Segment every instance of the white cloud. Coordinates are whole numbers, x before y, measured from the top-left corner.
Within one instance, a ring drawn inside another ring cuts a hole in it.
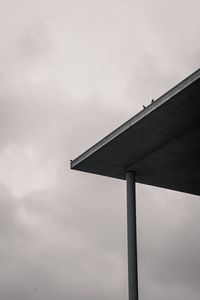
[[[20,197],[24,196],[25,194],[40,190],[49,189],[53,188],[55,184],[55,166],[43,162],[39,154],[33,145],[11,145],[3,149],[0,155],[0,167],[1,171],[0,176],[0,181],[9,189],[10,189],[15,196]]]
[[[4,300],[63,299],[127,299],[125,185],[120,181],[69,171],[69,161],[141,109],[143,104],[147,104],[199,67],[200,46],[198,36],[200,26],[198,1],[95,1],[89,0],[83,1],[10,0],[0,4],[1,65],[0,76],[0,181],[2,185],[0,191],[0,241],[1,270],[0,275],[0,298]],[[140,300],[153,299],[170,299],[174,300],[199,299],[200,291],[197,283],[200,275],[198,262],[199,242],[198,224],[200,204],[191,196],[138,185],[138,228],[139,232]]]

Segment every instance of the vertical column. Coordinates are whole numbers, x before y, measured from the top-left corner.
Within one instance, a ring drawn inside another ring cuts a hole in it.
[[[128,245],[128,274],[129,296],[129,300],[138,300],[138,278],[137,257],[137,237],[136,216],[136,205],[135,184],[135,176],[134,172],[127,172],[126,176],[127,188],[127,223]]]

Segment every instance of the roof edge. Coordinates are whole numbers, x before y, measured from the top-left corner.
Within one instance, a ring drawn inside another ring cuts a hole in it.
[[[139,112],[127,121],[113,131],[102,139],[80,155],[78,157],[71,161],[71,166],[70,164],[71,169],[75,168],[76,164],[77,165],[104,146],[105,145],[111,141],[116,137],[125,131],[130,127],[139,121],[147,115],[156,109],[169,100],[188,86],[200,78],[200,68],[194,72],[183,80],[168,91],[155,100],[154,102],[149,104],[145,109]]]

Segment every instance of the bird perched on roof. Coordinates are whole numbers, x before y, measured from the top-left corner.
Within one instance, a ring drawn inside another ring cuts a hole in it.
[[[151,103],[154,103],[155,102],[153,98],[151,101]]]
[[[143,109],[145,109],[146,108],[143,104]]]

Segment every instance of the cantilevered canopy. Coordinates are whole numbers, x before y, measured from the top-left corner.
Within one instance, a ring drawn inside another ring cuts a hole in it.
[[[122,179],[126,179],[126,175],[127,171],[134,171],[136,175],[136,182],[170,189],[200,195],[200,69],[199,69],[147,107],[111,133],[71,162],[71,168],[82,171]]]

